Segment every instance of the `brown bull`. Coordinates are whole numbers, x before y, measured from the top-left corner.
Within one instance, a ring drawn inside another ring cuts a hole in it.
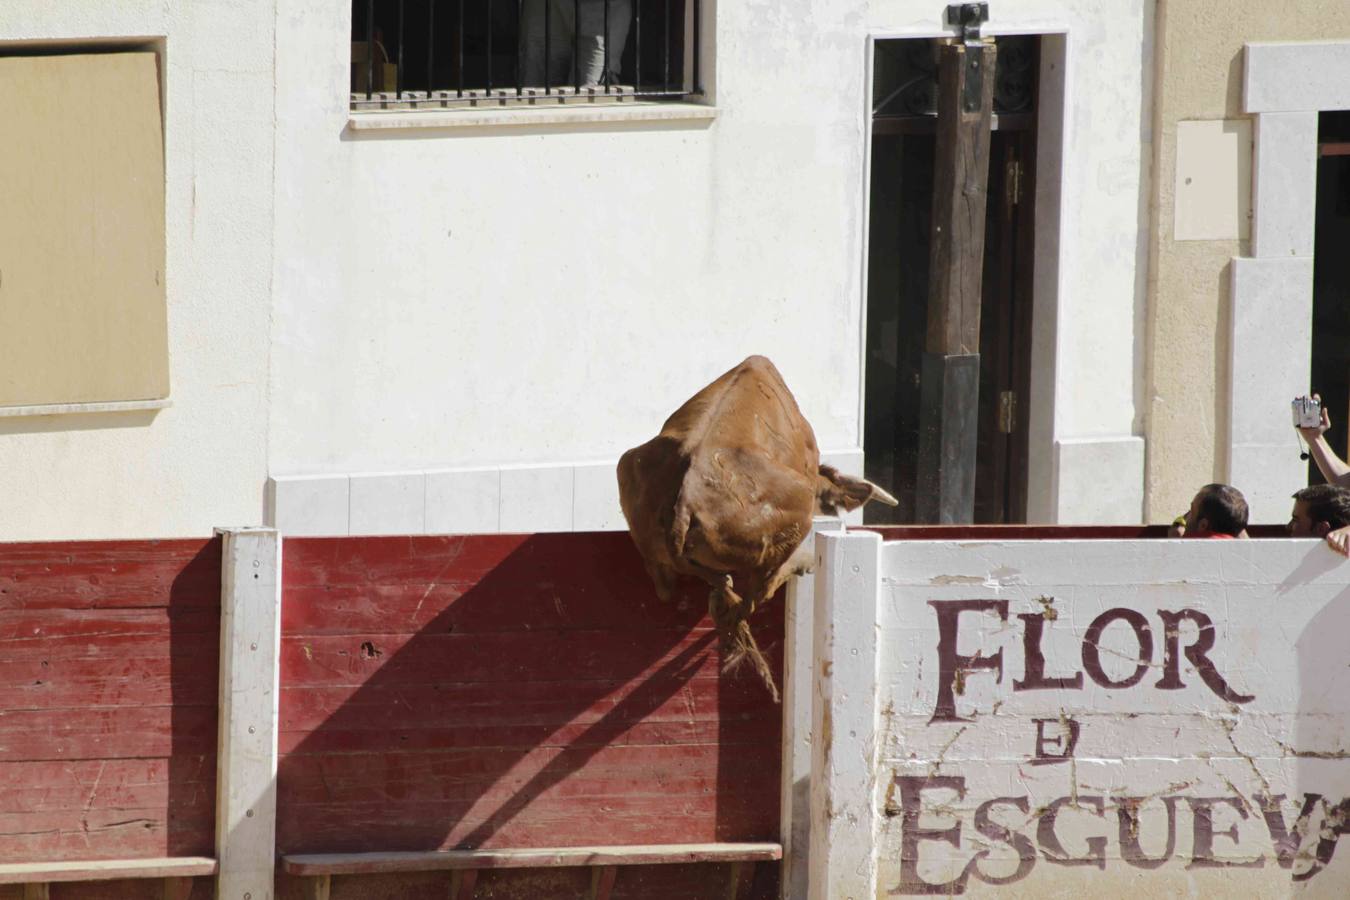
[[[669,601],[677,575],[695,576],[710,584],[709,607],[730,667],[748,655],[777,700],[773,677],[744,620],[791,576],[809,570],[812,551],[801,545],[815,515],[855,509],[873,498],[894,506],[897,501],[879,487],[821,464],[814,434],[776,368],[767,358],[753,355],[696,394],[667,419],[657,437],[625,453],[618,464],[619,497],[630,531],[660,597]]]

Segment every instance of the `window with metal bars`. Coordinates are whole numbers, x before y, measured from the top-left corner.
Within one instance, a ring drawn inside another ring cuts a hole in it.
[[[354,110],[392,108],[462,108],[683,99],[701,94],[699,37],[702,0],[353,0],[351,59],[351,105]]]

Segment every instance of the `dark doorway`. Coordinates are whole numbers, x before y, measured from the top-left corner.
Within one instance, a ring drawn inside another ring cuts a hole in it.
[[[1322,112],[1319,123],[1319,148],[1315,229],[1311,386],[1320,394],[1333,426],[1326,436],[1331,447],[1343,460],[1346,456],[1350,423],[1350,254],[1345,253],[1350,244],[1350,111]],[[1315,464],[1310,463],[1309,484],[1324,481]]]
[[[879,524],[914,523],[919,427],[920,379],[927,319],[936,121],[936,41],[921,39],[877,41],[875,52],[869,229],[864,438],[866,477],[888,488],[901,501],[898,508],[866,509],[866,521]],[[981,307],[979,415],[974,519],[977,524],[1026,522],[1027,448],[1026,410],[1029,405],[1035,152],[1036,73],[1039,65],[1039,38],[1035,36],[997,37],[998,55],[988,183]]]

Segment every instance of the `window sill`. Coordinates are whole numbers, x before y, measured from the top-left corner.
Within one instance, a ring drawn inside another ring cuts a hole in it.
[[[371,131],[428,128],[458,128],[663,121],[705,121],[717,118],[717,106],[694,103],[650,102],[637,101],[602,105],[538,107],[507,107],[486,109],[436,110],[384,110],[353,112],[349,113],[348,128],[354,131]]]
[[[172,406],[172,401],[167,398],[150,400],[89,402],[0,407],[0,417],[41,416],[76,414],[126,412],[164,409]]]

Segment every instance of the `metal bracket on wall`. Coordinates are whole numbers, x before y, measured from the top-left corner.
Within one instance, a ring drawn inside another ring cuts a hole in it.
[[[989,7],[988,2],[951,4],[946,7],[945,24],[959,27],[961,40],[966,49],[965,60],[965,88],[962,99],[962,109],[968,113],[979,113],[982,94],[983,68],[981,64],[985,57],[983,51],[984,43],[980,31],[981,24],[989,20]]]

